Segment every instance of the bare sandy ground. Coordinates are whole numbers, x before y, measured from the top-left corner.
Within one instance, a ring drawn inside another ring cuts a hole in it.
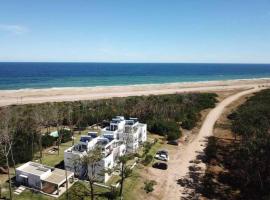
[[[246,95],[251,94],[260,90],[264,88],[256,86],[253,88],[249,89],[239,92],[228,97],[223,100],[213,109],[208,113],[200,129],[198,134],[187,144],[183,146],[178,146],[177,149],[173,150],[174,154],[170,154],[170,159],[168,163],[168,170],[164,171],[152,168],[149,168],[148,174],[148,178],[153,178],[151,179],[157,180],[158,184],[156,187],[157,191],[161,191],[158,196],[154,195],[151,196],[147,199],[158,199],[171,200],[180,199],[185,196],[185,188],[182,188],[177,182],[178,179],[186,177],[189,171],[189,167],[192,166],[191,161],[195,160],[197,156],[202,152],[205,147],[207,142],[206,138],[213,135],[213,130],[215,123],[219,118],[225,108],[230,104],[242,97]],[[200,163],[200,168],[205,169],[204,164]]]
[[[191,131],[183,130],[183,134],[188,136],[188,141],[185,142],[185,136],[181,139],[181,144],[178,146],[174,146],[163,143],[161,149],[167,149],[169,153],[170,159],[168,162],[168,169],[164,171],[150,167],[144,168],[141,173],[142,181],[143,183],[146,180],[155,180],[158,184],[153,188],[155,188],[154,192],[147,194],[146,195],[143,191],[137,195],[137,199],[160,200],[170,200],[179,199],[186,196],[190,189],[181,187],[177,182],[180,179],[184,178],[188,178],[189,167],[195,165],[189,161],[195,160],[197,156],[201,154],[207,143],[206,137],[213,135],[213,128],[215,124],[216,120],[220,118],[220,115],[224,113],[228,107],[235,103],[256,91],[263,89],[262,87],[255,86],[254,88],[244,89],[237,89],[222,91],[217,92],[219,96],[218,98],[220,102],[214,109],[207,109],[202,112],[202,119],[195,128]],[[201,167],[200,173],[204,173],[206,167],[203,163],[200,163],[195,166]],[[143,187],[142,185],[139,187]]]
[[[130,96],[166,94],[174,93],[189,92],[218,91],[230,90],[235,89],[246,89],[254,87],[260,85],[270,85],[270,78],[266,79],[253,79],[239,80],[217,81],[202,82],[182,83],[154,84],[141,85],[121,86],[101,86],[97,87],[65,88],[37,89],[6,90],[0,90],[0,106],[4,106],[8,105],[19,104],[39,103],[48,102],[73,101],[82,100],[89,100],[106,98],[117,97],[123,97]]]

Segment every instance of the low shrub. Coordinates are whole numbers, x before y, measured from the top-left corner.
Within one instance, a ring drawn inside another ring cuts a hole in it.
[[[72,140],[72,136],[71,131],[63,129],[64,130],[60,130],[61,139],[61,143],[63,143],[68,142]]]
[[[167,137],[168,140],[172,140],[177,139],[181,136],[181,133],[179,125],[174,121],[167,121],[160,119],[153,119],[149,124],[149,130],[154,133],[159,134],[159,135]]]
[[[48,134],[46,134],[42,136],[42,147],[45,148],[49,147],[54,145],[54,143],[56,140],[56,139]]]
[[[145,143],[144,141],[143,148],[143,156],[147,155],[152,147],[153,145],[154,144],[147,141]]]
[[[157,182],[153,180],[149,180],[151,181],[145,181],[144,184],[144,189],[146,192],[147,193],[153,192],[154,190],[154,186],[157,185]]]
[[[208,140],[208,144],[204,151],[206,156],[206,161],[209,162],[211,161],[209,160],[216,158],[217,150],[218,146],[217,148],[217,143],[216,138],[212,136],[213,137],[209,137]]]
[[[144,165],[147,165],[151,163],[153,159],[153,156],[149,154],[147,154],[144,159],[143,162]]]

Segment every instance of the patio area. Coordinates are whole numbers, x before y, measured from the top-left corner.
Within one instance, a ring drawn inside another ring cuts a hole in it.
[[[74,173],[60,169],[54,168],[56,169],[52,171],[52,174],[48,177],[42,180],[42,193],[55,197],[58,197],[62,195],[66,190],[66,185],[69,188],[73,185],[75,181],[74,177]],[[67,179],[66,177],[67,175]]]

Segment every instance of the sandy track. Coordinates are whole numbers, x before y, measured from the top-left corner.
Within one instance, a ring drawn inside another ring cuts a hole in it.
[[[25,104],[34,103],[53,102],[68,101],[100,99],[105,98],[134,96],[147,95],[154,94],[152,95],[165,94],[191,92],[218,91],[230,90],[237,89],[247,89],[253,87],[257,85],[265,85],[270,84],[270,79],[252,79],[248,80],[240,80],[218,81],[199,82],[187,83],[178,83],[156,84],[139,85],[123,86],[107,86],[75,88],[62,88],[40,89],[32,89],[10,90],[0,90],[0,106],[3,106],[15,104]]]
[[[264,88],[256,86],[254,88],[243,91],[230,96],[226,98],[222,101],[213,109],[209,112],[204,121],[197,136],[185,146],[178,146],[176,151],[175,148],[170,155],[170,160],[167,165],[169,166],[167,171],[163,171],[151,168],[149,170],[149,178],[157,180],[158,184],[156,187],[158,196],[152,196],[148,199],[157,199],[172,200],[179,199],[183,196],[184,188],[177,184],[177,180],[186,176],[188,172],[191,165],[190,161],[195,160],[197,156],[201,152],[202,152],[206,144],[206,138],[213,135],[213,130],[215,123],[223,112],[224,108],[241,97],[258,91]],[[200,164],[201,167],[205,168],[205,164]]]

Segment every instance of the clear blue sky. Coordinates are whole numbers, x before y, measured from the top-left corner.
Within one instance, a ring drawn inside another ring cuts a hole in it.
[[[88,61],[93,62],[97,61],[108,62],[234,62],[257,63],[270,63],[270,0],[264,0],[2,0],[0,4],[0,61]]]

